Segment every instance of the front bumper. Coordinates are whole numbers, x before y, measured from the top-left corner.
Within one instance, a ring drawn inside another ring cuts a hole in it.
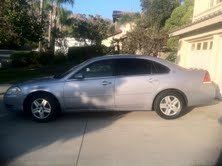
[[[4,95],[3,100],[3,104],[4,102],[5,107],[8,111],[17,112],[23,111],[23,97],[21,95],[17,96],[8,95]]]

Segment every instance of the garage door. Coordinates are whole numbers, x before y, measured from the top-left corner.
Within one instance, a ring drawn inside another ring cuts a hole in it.
[[[190,54],[188,59],[189,63],[188,63],[190,68],[198,68],[207,70],[211,73],[213,71],[210,71],[212,64],[213,66],[214,61],[214,57],[212,53],[213,41],[202,41],[204,42],[200,42],[192,43],[191,46],[191,54]]]
[[[204,41],[191,43],[191,51],[189,55],[188,56],[187,62],[189,68],[205,69],[206,70],[210,73],[211,77],[212,80],[216,83],[218,87],[217,91],[217,95],[218,97],[221,96],[222,92],[222,77],[219,75],[217,70],[219,70],[217,67],[216,54],[212,52],[213,45],[213,41],[211,40],[206,40],[208,41]]]

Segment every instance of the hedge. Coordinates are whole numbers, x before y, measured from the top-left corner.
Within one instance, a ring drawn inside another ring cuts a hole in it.
[[[12,64],[13,67],[28,67],[43,66],[53,64],[57,64],[64,63],[67,59],[68,58],[61,54],[54,56],[48,52],[38,52],[32,51],[30,52],[17,52],[13,53],[10,57]]]
[[[105,55],[111,53],[112,53],[112,49],[104,46],[85,46],[83,47],[70,47],[68,51],[68,59],[72,61],[74,62],[72,63],[78,64],[88,59],[99,56]]]

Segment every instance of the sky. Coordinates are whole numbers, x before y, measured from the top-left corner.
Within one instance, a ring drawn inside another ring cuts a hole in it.
[[[97,14],[103,16],[101,17],[112,19],[112,14],[113,10],[127,11],[132,12],[139,12],[141,11],[140,0],[75,0],[75,5],[74,3],[73,7],[70,5],[66,5],[64,6],[75,13],[79,13],[89,15],[87,14],[95,15]]]

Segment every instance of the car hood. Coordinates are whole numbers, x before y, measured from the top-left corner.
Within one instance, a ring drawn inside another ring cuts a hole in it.
[[[41,84],[46,84],[57,81],[58,80],[52,77],[54,76],[51,76],[47,77],[43,77],[37,78],[30,80],[26,81],[16,84],[18,86],[23,86],[36,84],[40,85]]]

